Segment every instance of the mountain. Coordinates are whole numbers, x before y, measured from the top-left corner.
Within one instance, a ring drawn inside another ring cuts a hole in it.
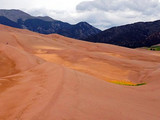
[[[24,20],[34,18],[32,16],[22,11],[13,9],[10,10],[0,9],[0,16],[3,16],[11,20],[12,21],[17,22],[18,19],[20,19]]]
[[[85,39],[87,41],[95,42],[104,43],[112,44],[122,46],[133,48],[148,46],[154,45],[160,43],[160,40],[155,40],[154,37],[151,37],[148,39],[149,36],[152,36],[152,34],[156,35],[156,33],[160,32],[160,20],[152,22],[140,22],[132,24],[124,25],[125,26],[114,27],[101,32],[96,35],[91,36]],[[154,39],[151,39],[152,38]]]
[[[14,9],[8,10],[4,9],[0,9],[0,16],[3,16],[15,22],[16,22],[20,19],[22,19],[24,21],[28,19],[34,19],[35,18],[40,19],[46,21],[53,21],[55,20],[47,16],[40,16],[36,17],[32,16],[27,13],[23,12],[24,11]]]
[[[40,33],[45,34],[58,33],[58,34],[73,38],[80,39],[85,39],[90,36],[93,35],[97,34],[102,31],[98,29],[85,22],[81,22],[75,25],[72,25],[68,23],[52,19],[51,17],[46,16],[42,17],[42,16],[35,17],[28,14],[22,11],[18,10],[7,10],[1,9],[0,11],[0,15],[1,17],[5,17],[6,20],[7,18],[7,22],[5,22],[5,24],[3,19],[1,20],[0,18],[0,23],[6,25],[13,27],[20,28],[28,29],[29,30]],[[11,23],[12,21],[12,25]]]
[[[154,44],[155,45],[160,43],[160,32],[155,32],[157,33],[152,34],[146,38],[147,41],[152,42],[153,45]],[[150,44],[151,44],[151,43],[150,43]]]
[[[13,21],[12,21],[7,18],[3,16],[0,16],[0,24],[6,25],[17,28],[21,28],[21,26],[17,23]]]
[[[94,28],[94,27],[90,25],[86,22],[81,22],[77,24],[72,26],[65,29],[60,29],[58,32],[58,34],[73,38],[85,39],[86,38],[89,36],[91,36],[95,34],[95,33],[99,33],[100,31],[99,30]]]
[[[70,25],[70,24],[59,21],[55,21],[49,22],[51,21],[46,21],[39,19],[35,18],[33,19],[28,19],[24,21],[20,20],[17,22],[22,26],[24,26],[29,30],[40,33],[45,34],[56,33],[59,31],[57,30],[63,29],[67,29],[71,27],[73,25]],[[74,37],[73,35],[72,37]]]

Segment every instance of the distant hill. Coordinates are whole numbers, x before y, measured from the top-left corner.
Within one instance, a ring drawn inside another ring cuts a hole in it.
[[[64,36],[79,39],[85,39],[90,36],[93,35],[97,34],[98,33],[102,31],[98,29],[85,22],[81,22],[75,25],[72,25],[68,23],[52,19],[51,17],[45,16],[44,17],[42,16],[35,17],[30,15],[29,14],[19,10],[7,10],[1,9],[0,12],[1,19],[0,20],[0,24],[2,24],[7,25],[12,27],[28,29],[29,30],[40,33],[45,34],[57,33]],[[4,20],[5,19],[7,20]]]
[[[157,36],[160,31],[160,20],[152,22],[140,22],[132,24],[124,25],[125,26],[114,27],[101,32],[96,35],[91,36],[84,40],[86,41],[97,42],[101,43],[105,43],[117,45],[122,46],[133,48],[148,46],[155,45],[160,43],[160,37]]]

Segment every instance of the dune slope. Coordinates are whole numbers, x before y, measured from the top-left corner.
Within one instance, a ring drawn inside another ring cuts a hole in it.
[[[159,105],[160,97],[159,95],[160,91],[160,81],[159,77],[160,71],[160,57],[158,52],[146,52],[148,51],[130,49],[111,45],[98,44],[80,41],[64,37],[56,34],[50,35],[42,35],[25,30],[21,30],[0,25],[0,71],[1,69],[0,78],[0,120],[118,120],[159,120],[160,103]],[[123,83],[129,85],[134,85],[142,83],[147,84],[140,86],[129,86],[113,84],[114,83]]]

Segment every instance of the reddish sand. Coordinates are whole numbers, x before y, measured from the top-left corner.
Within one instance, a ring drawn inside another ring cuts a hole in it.
[[[25,30],[17,29],[0,25],[0,103],[0,120],[159,120],[160,118],[160,53],[152,51],[148,52],[140,49],[130,49],[112,45],[93,43],[86,42],[64,37],[56,34],[48,35],[43,35]],[[129,86],[113,84],[112,81],[129,82],[136,84],[145,83],[147,85],[137,86]]]

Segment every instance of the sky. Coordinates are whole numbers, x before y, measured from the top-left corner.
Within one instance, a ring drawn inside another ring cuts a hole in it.
[[[98,28],[103,30],[111,27],[116,26],[142,21],[152,21],[160,19],[160,13],[159,15],[160,7],[160,0],[0,0],[0,8],[3,9],[19,9],[29,13],[30,14],[36,16],[49,16],[55,19],[59,20],[73,24],[75,24],[82,21],[85,21]]]

